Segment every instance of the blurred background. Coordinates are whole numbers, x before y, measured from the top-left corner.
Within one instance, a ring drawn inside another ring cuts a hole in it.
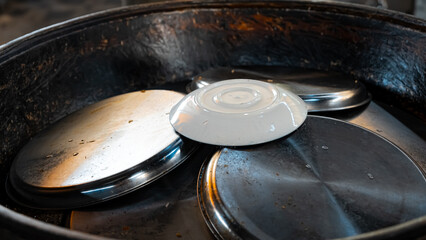
[[[0,45],[35,30],[76,17],[91,13],[113,8],[149,2],[158,2],[166,0],[72,0],[0,0]],[[420,18],[426,19],[426,0],[342,0],[339,2],[349,2],[368,5],[375,7],[384,8],[402,12],[414,15]]]

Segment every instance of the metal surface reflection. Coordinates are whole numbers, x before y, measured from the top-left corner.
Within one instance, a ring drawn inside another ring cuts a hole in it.
[[[84,206],[122,195],[149,183],[168,172],[182,162],[194,149],[197,144],[191,141],[179,137],[168,122],[168,115],[171,107],[183,97],[182,93],[160,90],[152,90],[129,93],[104,100],[80,110],[61,120],[32,139],[20,152],[14,161],[11,169],[9,193],[21,203],[40,208],[67,208]]]
[[[373,133],[353,125],[341,121],[328,118],[309,116],[303,126],[287,138],[248,148],[226,148],[216,154],[200,175],[199,200],[207,222],[212,230],[222,239],[325,239],[351,236],[402,223],[426,214],[426,182],[424,176],[411,159],[393,144]]]
[[[355,108],[366,104],[372,99],[363,84],[355,79],[351,76],[340,73],[322,71],[306,69],[290,68],[271,66],[254,66],[244,67],[242,66],[234,68],[224,67],[211,69],[193,78],[193,80],[187,87],[188,92],[195,90],[219,81],[229,79],[245,78],[265,81],[272,83],[289,90],[295,93],[304,100],[307,105],[309,112],[317,112],[332,111]]]

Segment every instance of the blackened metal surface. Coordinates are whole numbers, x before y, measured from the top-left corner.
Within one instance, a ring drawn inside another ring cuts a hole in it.
[[[200,176],[199,198],[204,210],[204,214],[212,229],[224,239],[326,239],[351,236],[405,222],[426,214],[426,180],[423,174],[410,158],[394,145],[369,131],[344,122],[328,118],[310,116],[300,128],[291,135],[276,141],[252,147],[230,149],[226,148],[215,154]]]

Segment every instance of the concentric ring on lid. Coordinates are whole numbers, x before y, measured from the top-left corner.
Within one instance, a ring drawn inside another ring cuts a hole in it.
[[[377,134],[352,124],[336,119],[314,116],[308,116],[304,124],[291,136],[260,145],[241,148],[224,148],[213,155],[210,161],[206,161],[198,179],[198,200],[206,222],[214,234],[219,239],[331,239],[348,237],[405,222],[426,215],[426,178],[410,157],[397,147]]]
[[[184,136],[197,141],[214,145],[235,146],[252,145],[270,141],[284,136],[296,130],[304,121],[307,115],[307,107],[301,98],[289,91],[265,82],[246,79],[235,79],[215,83],[192,92],[183,98],[170,112],[170,121],[176,131]]]

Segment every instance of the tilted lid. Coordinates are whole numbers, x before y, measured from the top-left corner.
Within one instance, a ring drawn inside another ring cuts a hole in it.
[[[12,165],[9,178],[10,185],[8,189],[11,194],[17,201],[27,205],[39,208],[66,208],[83,206],[119,196],[149,183],[168,172],[182,162],[194,148],[196,144],[189,140],[180,138],[168,121],[170,108],[183,98],[183,94],[171,91],[159,90],[149,90],[129,93],[113,97],[86,107],[64,118],[34,137],[18,154]]]

